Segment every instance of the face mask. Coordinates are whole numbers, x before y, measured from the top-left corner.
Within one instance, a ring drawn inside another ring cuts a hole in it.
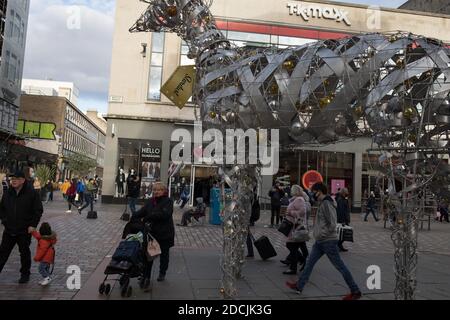
[[[316,202],[319,200],[318,197],[317,193],[315,191],[313,194],[313,200]]]

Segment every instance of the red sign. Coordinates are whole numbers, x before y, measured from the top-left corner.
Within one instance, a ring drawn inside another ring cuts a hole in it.
[[[323,178],[319,172],[314,170],[310,170],[305,173],[302,178],[302,183],[305,188],[309,190],[315,183],[319,182],[323,182]]]

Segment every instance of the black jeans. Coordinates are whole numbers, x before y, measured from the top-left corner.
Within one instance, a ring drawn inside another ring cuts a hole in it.
[[[72,205],[76,207],[76,205],[74,201],[75,201],[75,196],[73,195],[71,196],[65,196],[67,197],[68,209],[69,210],[71,210]]]
[[[367,221],[367,218],[370,213],[372,213],[372,214],[374,218],[374,220],[378,221],[378,219],[376,215],[375,210],[374,208],[368,207],[367,210],[364,220]]]
[[[250,229],[248,229],[247,237],[246,241],[247,247],[248,256],[254,256],[253,243],[253,237],[250,231]]]
[[[447,222],[449,222],[449,215],[448,210],[442,209],[440,209],[440,221],[441,223],[443,219]]]
[[[31,235],[29,234],[12,235],[4,231],[3,234],[2,241],[0,245],[0,274],[7,261],[13,249],[16,244],[18,245],[21,259],[21,266],[20,273],[23,275],[30,275],[31,261],[31,253],[30,249],[31,239]]]
[[[299,262],[304,265],[309,254],[306,244],[306,242],[286,242],[286,246],[290,252],[287,258],[287,259],[290,263],[290,269],[294,271],[298,271],[297,270],[298,261]],[[299,250],[300,248],[301,252],[300,254]]]
[[[165,275],[167,271],[169,263],[169,254],[170,246],[164,242],[160,242],[161,251],[161,255],[159,256],[160,262],[159,274]],[[145,260],[144,272],[143,273],[144,278],[150,279],[154,260],[151,261]],[[146,243],[145,246],[146,248]]]
[[[193,210],[188,210],[183,213],[181,221],[181,225],[186,226],[187,226],[187,224],[191,222],[191,218],[195,215],[194,214]]]
[[[188,201],[190,199],[186,198],[184,198],[183,197],[182,202],[180,206],[181,209],[184,208],[184,207]]]
[[[274,224],[274,220],[276,221],[276,224],[279,224],[280,216],[280,211],[281,207],[279,206],[275,206],[271,205],[271,225],[273,225]],[[275,219],[273,218],[277,218]]]

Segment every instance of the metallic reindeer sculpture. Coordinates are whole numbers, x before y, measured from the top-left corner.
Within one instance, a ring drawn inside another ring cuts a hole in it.
[[[417,247],[417,224],[424,211],[424,205],[429,194],[440,200],[450,199],[450,167],[442,161],[442,157],[448,156],[450,144],[450,50],[439,41],[406,33],[360,35],[337,40],[327,40],[281,50],[277,48],[239,48],[232,45],[217,28],[209,8],[211,3],[201,0],[155,0],[147,2],[149,6],[132,28],[130,32],[175,32],[189,45],[189,57],[196,59],[196,87],[193,97],[199,108],[203,124],[223,131],[229,128],[280,128],[280,144],[286,147],[329,143],[365,136],[373,137],[373,150],[379,154],[379,168],[388,179],[387,208],[395,218],[392,237],[395,247],[396,299],[413,299],[416,285]],[[223,176],[233,192],[227,198],[225,207],[222,293],[227,297],[235,296],[235,279],[239,277],[244,259],[244,240],[246,235],[253,189],[257,183],[259,166],[237,165],[223,168]]]

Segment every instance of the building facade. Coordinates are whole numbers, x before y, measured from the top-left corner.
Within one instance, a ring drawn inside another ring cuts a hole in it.
[[[57,164],[60,172],[60,179],[72,177],[72,173],[67,167],[66,158],[73,154],[82,154],[97,162],[96,171],[90,174],[103,175],[105,151],[105,132],[99,127],[65,97],[30,95],[23,94],[19,118],[18,133],[26,139],[26,145],[21,152],[15,152],[11,160],[16,162],[19,168],[25,165],[32,165],[43,162],[48,163],[48,158],[57,160],[52,163]],[[45,159],[42,155],[37,157],[36,150],[43,152],[48,155]]]
[[[33,95],[38,95],[55,96],[64,97],[68,100],[74,105],[78,105],[79,90],[73,82],[65,82],[49,80],[23,79],[22,80],[22,93]]]
[[[21,88],[21,82],[23,70],[29,6],[30,4],[29,0],[0,0],[0,168],[4,166],[4,161],[7,159],[13,145],[18,142],[15,135],[19,113]]]
[[[161,172],[158,178],[170,185],[172,194],[179,193],[180,187],[186,184],[190,186],[192,198],[208,195],[204,189],[210,186],[209,177],[217,173],[217,167],[186,165],[177,175],[169,178],[170,154],[173,144],[169,138],[174,129],[183,128],[193,131],[195,109],[189,104],[181,109],[173,105],[160,91],[161,87],[169,78],[179,65],[191,65],[195,63],[187,57],[187,48],[176,34],[166,33],[129,34],[128,29],[146,8],[147,4],[126,0],[116,0],[116,16],[109,94],[107,145],[103,191],[103,200],[109,202],[120,196],[118,180],[120,170],[127,172],[134,169],[149,180],[154,179],[154,168],[151,174],[142,148],[148,145],[161,148],[160,163],[152,163],[152,168],[157,166]],[[332,39],[370,32],[390,32],[401,30],[439,39],[450,44],[450,16],[395,9],[389,9],[324,1],[293,1],[249,0],[244,2],[237,0],[214,0],[211,9],[219,28],[229,40],[238,46],[276,46],[280,48],[312,42],[323,39]],[[359,210],[365,193],[372,191],[379,177],[374,159],[366,153],[372,141],[368,138],[317,148],[305,148],[293,151],[283,151],[280,156],[280,170],[277,176],[287,178],[292,183],[301,183],[304,172],[313,169],[319,171],[332,191],[344,186],[350,189],[352,204],[355,211]],[[268,176],[263,178],[262,195],[266,197],[274,177]],[[341,12],[340,17],[322,16],[323,12]],[[142,193],[149,192],[143,178]]]

